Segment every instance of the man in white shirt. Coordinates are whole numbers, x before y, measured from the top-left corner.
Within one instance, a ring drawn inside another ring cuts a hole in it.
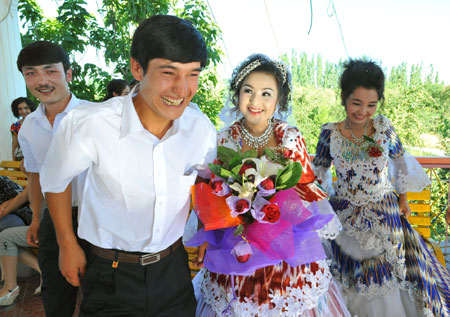
[[[128,96],[114,98],[92,108],[80,107],[66,116],[54,138],[41,173],[41,183],[54,222],[60,248],[60,265],[62,273],[70,283],[76,286],[82,281],[83,299],[80,310],[82,316],[118,315],[125,316],[194,316],[196,306],[186,253],[181,242],[189,208],[190,188],[198,177],[209,178],[207,164],[213,161],[216,155],[216,130],[206,116],[188,106],[198,87],[198,77],[207,60],[206,45],[200,33],[188,21],[172,16],[153,16],[140,24],[134,35],[131,50],[131,68],[134,78],[140,82],[139,90],[134,89]],[[79,216],[78,235],[92,245],[87,260],[77,241],[71,226],[70,207],[70,182],[74,176],[87,170],[87,174]]]
[[[54,227],[47,209],[41,214],[44,203],[39,180],[41,170],[54,134],[63,118],[82,102],[73,95],[69,89],[68,84],[72,78],[72,72],[68,55],[61,46],[47,41],[39,41],[30,44],[22,49],[18,56],[17,65],[19,70],[23,75],[28,89],[41,103],[36,110],[27,116],[19,132],[18,139],[24,155],[24,163],[28,178],[28,192],[30,203],[33,213],[33,219],[27,234],[27,242],[32,245],[39,246],[38,257],[39,263],[42,273],[42,295],[46,316],[72,316],[75,309],[78,289],[67,282],[59,270],[58,263],[58,247]],[[74,192],[73,206],[76,206],[76,190]],[[76,227],[76,208],[74,211],[75,225]],[[78,185],[83,184],[80,178]]]

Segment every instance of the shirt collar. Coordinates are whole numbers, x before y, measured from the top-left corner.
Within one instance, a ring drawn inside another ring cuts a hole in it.
[[[137,93],[138,87],[136,87],[127,95],[122,98],[125,98],[122,115],[121,124],[120,134],[120,138],[123,138],[131,134],[143,131],[147,131],[143,126],[139,118],[134,106],[132,99]],[[187,107],[181,117],[175,120],[163,138],[166,138],[181,131],[189,133],[188,121],[186,118],[187,114],[185,113],[189,111]],[[117,97],[113,99],[119,101]]]
[[[81,100],[76,97],[73,93],[71,93],[71,97],[69,101],[69,102],[65,108],[61,113],[65,113],[66,114],[74,108],[80,104]],[[46,115],[45,112],[45,107],[43,103],[40,103],[39,106],[35,112],[39,120],[48,120]]]

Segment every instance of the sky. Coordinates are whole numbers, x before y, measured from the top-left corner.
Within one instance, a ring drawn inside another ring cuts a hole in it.
[[[422,63],[426,73],[432,63],[441,80],[450,85],[450,0],[311,0],[313,11],[312,29],[308,35],[311,19],[310,0],[207,0],[216,20],[223,33],[223,40],[227,55],[224,72],[230,76],[233,67],[252,53],[263,53],[276,58],[282,53],[289,52],[294,49],[298,52],[306,52],[310,56],[319,54],[328,62],[337,62],[352,57],[367,56],[381,64],[383,68],[389,70],[403,62],[409,65]],[[333,3],[337,14],[331,16]],[[342,37],[339,27],[340,22]]]
[[[438,73],[440,79],[450,86],[450,0],[264,0],[205,0],[209,7],[217,24],[222,31],[223,39],[220,44],[226,54],[223,58],[223,64],[218,69],[224,78],[229,78],[233,68],[252,53],[263,53],[275,58],[284,53],[290,53],[294,48],[297,53],[306,52],[310,56],[320,54],[324,60],[335,63],[350,57],[368,56],[380,64],[387,71],[403,62],[407,63],[409,67],[414,64],[423,63],[424,73],[428,73],[430,63]],[[45,14],[50,16],[52,8],[56,12],[55,0],[36,0],[41,7],[46,8]],[[89,12],[93,8],[97,8],[97,0],[86,0]],[[91,63],[92,54],[86,54],[84,58]],[[308,35],[311,22],[311,2],[313,8],[311,29]],[[333,3],[337,16],[332,12]]]

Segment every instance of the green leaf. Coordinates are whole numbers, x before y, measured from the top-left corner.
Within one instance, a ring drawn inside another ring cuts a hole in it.
[[[244,230],[245,229],[243,224],[239,224],[236,228],[233,234],[235,235],[233,236],[238,236],[243,234]]]
[[[293,187],[297,184],[301,177],[302,173],[302,165],[298,162],[291,162],[287,167],[280,172],[281,171],[278,172],[276,180],[276,189],[281,190],[285,190]]]
[[[365,135],[363,135],[364,139],[367,141],[371,142],[372,143],[376,143],[376,141],[372,138]]]
[[[257,150],[253,149],[247,151],[243,153],[242,154],[242,159],[252,158],[256,158],[258,157],[258,153]]]
[[[217,149],[217,153],[219,160],[228,165],[235,159],[239,159],[240,157],[239,153],[229,148],[222,146],[218,146]]]
[[[242,166],[242,158],[240,157],[235,157],[230,161],[229,166],[229,168],[232,170],[237,166],[239,165]]]
[[[231,176],[231,172],[223,168],[221,165],[209,163],[208,166],[211,172],[217,176],[222,177],[220,178],[227,179]]]

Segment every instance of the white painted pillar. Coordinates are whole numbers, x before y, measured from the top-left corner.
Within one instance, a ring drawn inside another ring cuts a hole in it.
[[[9,130],[12,123],[18,120],[13,115],[10,106],[12,101],[18,97],[26,97],[26,88],[25,83],[21,74],[18,70],[16,65],[17,57],[22,47],[20,38],[19,23],[17,8],[18,0],[0,0],[0,160],[12,160],[11,148],[12,138]]]

